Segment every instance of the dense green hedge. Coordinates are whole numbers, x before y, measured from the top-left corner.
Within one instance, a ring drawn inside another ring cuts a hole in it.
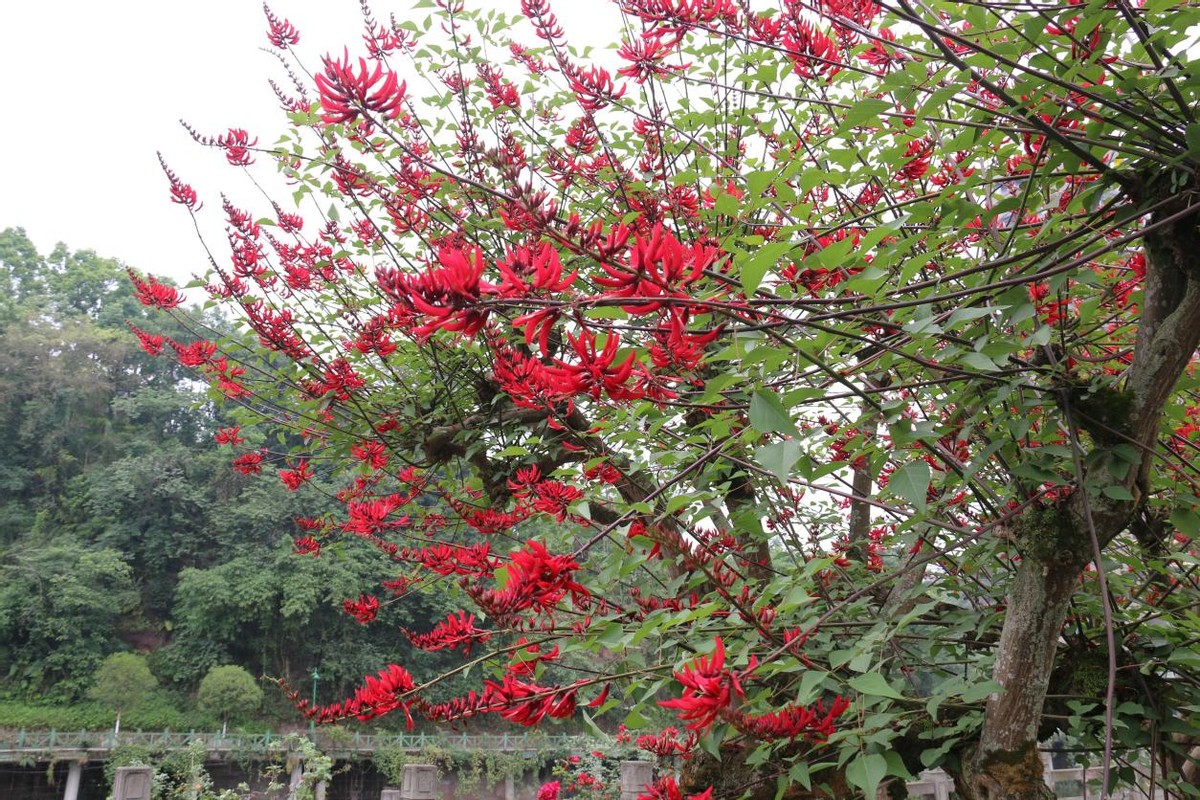
[[[103,730],[112,728],[115,721],[114,711],[97,703],[85,701],[67,705],[42,705],[0,700],[0,727],[32,730],[51,729],[67,731],[84,730]],[[182,712],[166,693],[156,693],[137,707],[123,713],[121,728],[131,730],[220,730],[220,721],[211,715],[196,711]]]

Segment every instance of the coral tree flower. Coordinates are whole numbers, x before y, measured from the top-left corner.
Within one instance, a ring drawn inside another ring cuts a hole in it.
[[[687,722],[688,729],[701,730],[709,728],[731,704],[735,695],[743,697],[744,693],[736,675],[731,671],[724,668],[725,651],[722,639],[716,636],[712,657],[701,656],[683,669],[674,673],[675,677],[685,687],[681,698],[659,702],[661,706],[678,710],[680,720]]]
[[[368,111],[377,113],[387,118],[395,118],[400,114],[405,97],[406,83],[399,80],[395,73],[385,69],[381,63],[375,62],[373,69],[364,58],[359,58],[357,71],[352,63],[347,50],[339,61],[328,56],[324,60],[325,70],[314,77],[320,93],[320,102],[323,110],[322,121],[327,124],[347,123],[355,120]]]
[[[130,279],[134,286],[136,298],[144,305],[162,310],[166,310],[177,307],[183,300],[183,295],[174,287],[160,282],[151,275],[143,278],[130,269],[128,272]]]

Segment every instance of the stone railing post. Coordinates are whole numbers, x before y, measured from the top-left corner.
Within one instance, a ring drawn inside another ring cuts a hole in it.
[[[113,800],[150,800],[153,771],[152,767],[136,766],[118,767],[115,772],[112,796]]]
[[[654,782],[654,768],[652,763],[644,761],[621,761],[620,766],[620,800],[637,800],[638,796],[646,793],[646,787]]]
[[[404,767],[403,778],[398,800],[438,800],[438,791],[437,768],[432,765],[423,765],[411,764]]]

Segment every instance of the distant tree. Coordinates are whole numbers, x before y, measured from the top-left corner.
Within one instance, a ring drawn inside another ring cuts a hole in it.
[[[88,693],[90,698],[113,708],[116,713],[114,728],[114,734],[119,734],[121,717],[123,712],[137,706],[154,689],[158,686],[158,681],[150,670],[145,657],[134,653],[117,653],[107,657],[96,672],[93,684]]]
[[[231,716],[239,716],[253,712],[262,704],[263,692],[252,675],[242,667],[234,665],[225,665],[212,668],[200,683],[198,698],[201,709],[214,713],[220,714],[222,722],[222,735],[226,734],[228,721]]]

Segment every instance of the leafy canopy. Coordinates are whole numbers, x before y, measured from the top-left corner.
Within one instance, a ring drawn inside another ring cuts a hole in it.
[[[245,446],[236,430],[220,433],[243,474],[273,473],[294,491],[323,474],[342,483],[340,512],[297,517],[296,551],[323,559],[356,537],[390,559],[395,575],[343,605],[359,625],[430,586],[454,583],[465,608],[410,641],[430,651],[458,651],[485,675],[474,691],[438,700],[432,687],[457,671],[422,676],[390,663],[341,703],[302,710],[321,721],[399,713],[445,722],[492,714],[526,726],[556,717],[633,730],[650,753],[692,755],[680,781],[686,793],[873,797],[880,783],[938,765],[953,771],[961,797],[1046,797],[1036,745],[1059,729],[1079,748],[1100,750],[1107,778],[1137,782],[1139,751],[1154,747],[1159,781],[1188,782],[1191,739],[1163,735],[1200,710],[1192,657],[1196,518],[1193,356],[1200,338],[1200,275],[1186,254],[1196,250],[1197,86],[1185,59],[1198,9],[1178,2],[965,3],[786,0],[771,9],[725,0],[621,0],[625,32],[615,52],[593,58],[571,46],[545,0],[523,0],[524,21],[439,0],[419,20],[385,23],[364,9],[365,43],[306,66],[296,25],[268,11],[269,36],[290,70],[276,90],[290,125],[270,147],[240,129],[198,138],[239,169],[270,159],[291,184],[292,201],[257,210],[202,204],[199,191],[165,166],[172,199],[191,214],[223,214],[230,249],[207,277],[207,294],[242,320],[239,337],[141,341],[197,370],[245,421],[288,431],[280,446]],[[141,302],[180,315],[181,293],[151,278],[134,278]],[[682,790],[669,778],[650,794],[674,797]]]

